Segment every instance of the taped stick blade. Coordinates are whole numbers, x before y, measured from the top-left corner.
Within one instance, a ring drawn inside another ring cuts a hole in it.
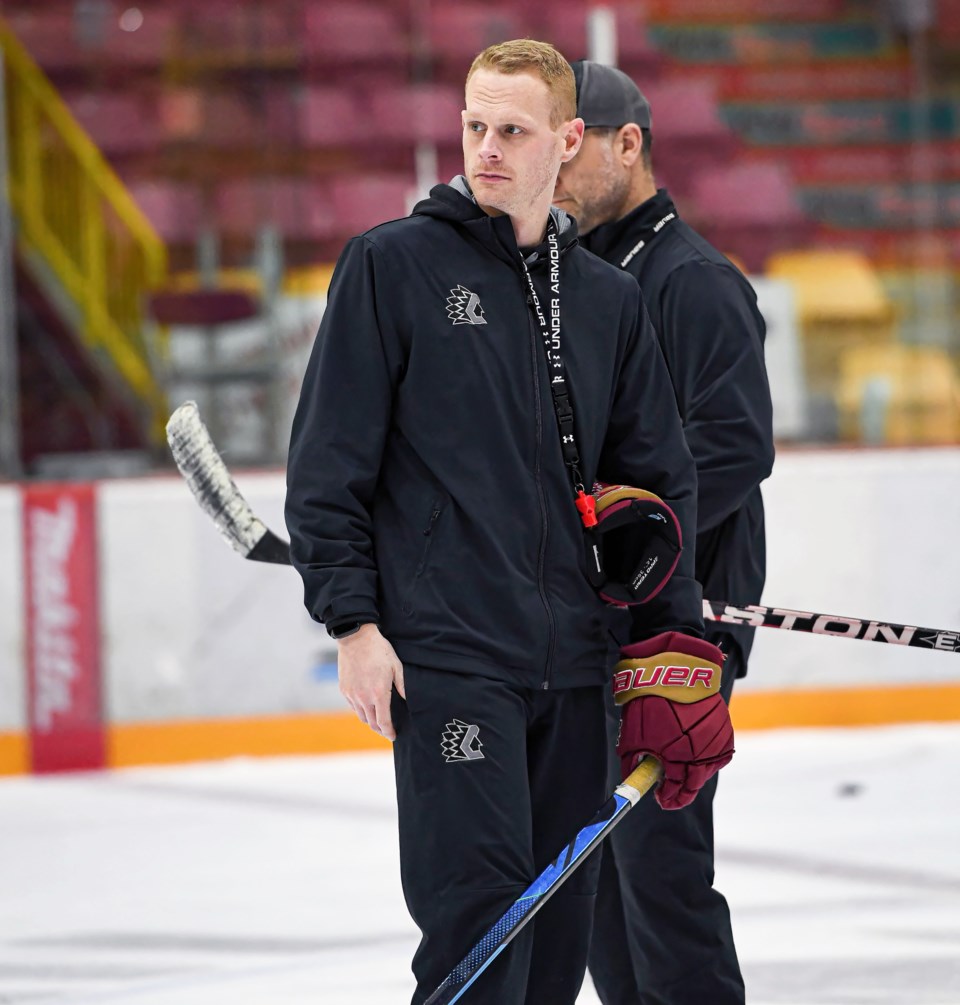
[[[166,426],[167,440],[178,468],[199,505],[212,520],[221,534],[234,550],[247,559],[277,564],[290,564],[288,543],[273,534],[255,515],[233,480],[202,420],[196,402],[188,401],[179,406],[172,414]]]

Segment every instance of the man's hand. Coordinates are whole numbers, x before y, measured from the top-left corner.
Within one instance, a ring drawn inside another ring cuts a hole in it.
[[[358,631],[338,642],[338,670],[340,690],[361,722],[391,741],[396,738],[390,712],[391,695],[394,684],[401,698],[405,698],[403,667],[392,646],[381,634],[376,624],[363,624]]]
[[[663,809],[679,809],[691,803],[702,785],[734,756],[733,729],[726,704],[719,693],[724,654],[710,642],[675,632],[667,632],[641,643],[634,643],[621,649],[622,659],[614,669],[613,690],[616,703],[622,706],[620,735],[617,746],[624,779],[633,770],[642,754],[652,754],[661,762],[665,776],[655,796]]]

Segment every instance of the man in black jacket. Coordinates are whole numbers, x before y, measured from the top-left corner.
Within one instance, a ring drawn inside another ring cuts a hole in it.
[[[413,962],[419,1004],[606,798],[606,719],[608,611],[587,580],[584,532],[575,502],[597,480],[640,486],[665,499],[689,533],[695,522],[695,473],[667,373],[635,281],[578,246],[572,220],[550,206],[559,165],[574,156],[582,140],[572,70],[554,48],[522,39],[492,47],[477,57],[468,75],[463,119],[464,175],[434,189],[408,218],[381,225],[347,244],[335,271],[318,339],[306,372],[291,439],[286,512],[293,561],[304,581],[306,608],[338,639],[340,689],[362,722],[394,741],[402,882],[409,909],[423,936]],[[573,1005],[585,972],[597,868],[588,862],[466,993],[468,1003]],[[723,702],[716,696],[718,747],[685,726],[670,693],[657,697],[643,685],[627,691],[620,753],[628,770],[645,750],[658,754],[666,773],[657,798],[685,800],[732,755],[732,735]],[[643,608],[632,636],[653,660],[668,648],[671,663],[707,663],[718,688],[722,655],[702,640],[701,596],[689,548],[664,588]]]
[[[771,402],[763,355],[765,328],[752,288],[737,268],[684,222],[666,190],[655,187],[651,157],[651,117],[649,104],[631,79],[615,68],[584,60],[573,64],[578,87],[578,112],[585,122],[585,137],[578,155],[560,169],[554,203],[575,217],[587,248],[637,278],[667,364],[698,475],[696,577],[709,598],[758,604],[765,576],[764,513],[759,483],[770,474],[774,455]],[[725,898],[713,888],[713,802],[717,781],[714,775],[689,808],[666,813],[652,801],[644,801],[611,838],[604,850],[589,966],[603,1005],[743,1005],[744,991]],[[735,678],[745,675],[753,629],[710,625],[706,636],[726,653],[722,692],[728,702]]]

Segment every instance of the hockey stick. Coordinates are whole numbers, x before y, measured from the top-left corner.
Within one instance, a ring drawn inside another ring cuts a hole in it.
[[[256,516],[234,482],[203,422],[195,402],[186,402],[177,408],[167,423],[167,438],[177,465],[198,503],[233,549],[248,560],[290,565],[289,544],[269,530]],[[703,600],[703,616],[707,621],[773,628],[960,653],[960,631],[929,628],[758,605],[737,606],[723,601]]]
[[[649,756],[644,758],[589,822],[480,939],[423,1005],[453,1005],[496,958],[600,842],[604,839],[623,817],[660,779],[661,769],[657,760]]]
[[[723,602],[705,600],[703,602],[703,615],[706,620],[723,623],[776,628],[801,632],[872,641],[952,652],[960,652],[960,632],[845,617],[797,610],[756,605],[738,606]]]
[[[179,406],[170,417],[166,426],[167,440],[178,468],[199,505],[210,518],[231,547],[247,559],[276,564],[290,564],[289,544],[274,534],[255,515],[236,485],[199,414],[196,402],[188,401]]]

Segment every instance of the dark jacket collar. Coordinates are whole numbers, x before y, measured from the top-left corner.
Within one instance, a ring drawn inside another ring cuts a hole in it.
[[[645,201],[618,220],[597,227],[581,240],[585,247],[595,254],[619,266],[624,258],[641,240],[648,244],[655,237],[662,222],[679,216],[673,201],[665,188],[659,188],[655,195]]]
[[[492,253],[516,266],[519,254],[512,225],[508,216],[490,216],[478,206],[464,176],[456,176],[449,185],[443,184],[432,187],[428,198],[417,203],[411,215],[423,215],[445,220],[460,228]],[[558,235],[561,254],[577,243],[576,221],[562,210],[551,206],[550,215]],[[525,249],[529,263],[546,257],[547,244],[545,239],[537,249]]]

